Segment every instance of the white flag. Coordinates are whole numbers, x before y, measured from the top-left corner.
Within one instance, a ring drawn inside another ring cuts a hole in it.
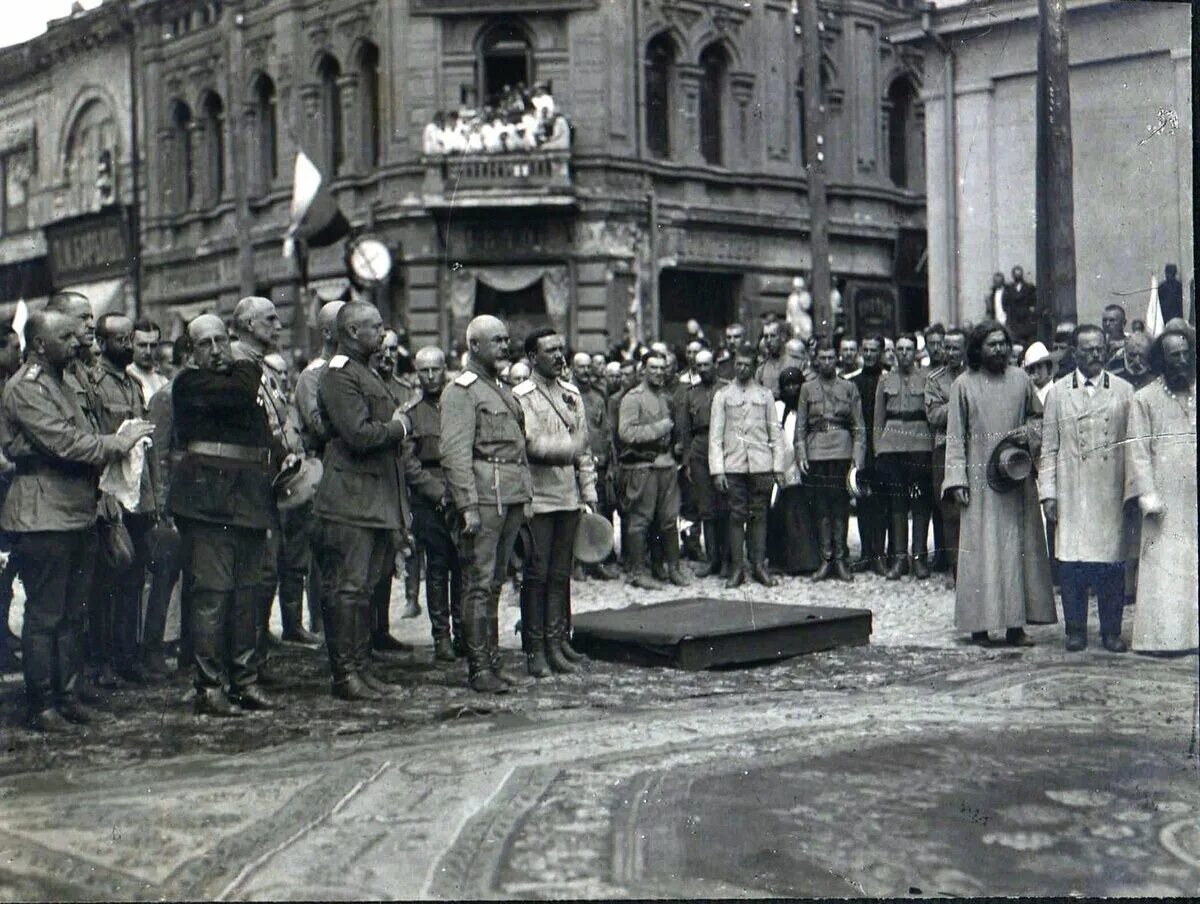
[[[29,309],[24,299],[19,299],[17,303],[12,323],[12,328],[17,335],[22,353],[24,352],[26,345],[24,330],[29,317]]]
[[[1144,320],[1146,333],[1153,339],[1157,337],[1163,330],[1164,325],[1158,295],[1157,277],[1152,272],[1149,300]]]

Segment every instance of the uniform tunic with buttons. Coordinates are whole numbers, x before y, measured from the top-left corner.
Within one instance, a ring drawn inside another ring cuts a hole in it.
[[[953,382],[962,371],[955,372],[944,366],[929,371],[925,381],[923,398],[926,421],[932,433],[934,448],[944,447],[946,442],[946,431],[948,420],[948,406]]]
[[[101,467],[121,454],[114,437],[99,434],[79,404],[75,392],[39,362],[31,361],[22,366],[4,387],[0,439],[7,457],[17,466],[0,517],[0,529],[11,532],[72,531],[90,528],[96,522],[98,483]]]
[[[1041,457],[1038,464],[1039,499],[1057,499],[1058,520],[1055,526],[1055,556],[1063,562],[1121,563],[1127,553],[1123,513],[1125,470],[1124,440],[1132,387],[1124,380],[1103,372],[1095,381],[1094,391],[1088,394],[1082,374],[1076,372],[1055,382],[1047,396],[1043,422]]]
[[[314,500],[314,515],[326,520],[370,529],[407,530],[411,522],[401,465],[400,446],[407,434],[405,424],[392,418],[396,405],[384,382],[368,364],[345,355],[338,355],[331,359],[321,376],[318,395],[321,418],[328,427],[330,438],[323,457],[323,476]]]
[[[487,375],[473,360],[469,360],[463,372],[446,386],[441,395],[441,459],[455,507],[461,512],[485,506],[523,505],[532,499],[523,425],[524,413],[507,386]]]
[[[810,461],[851,460],[856,467],[863,468],[866,446],[866,433],[860,396],[855,384],[839,377],[828,381],[819,378],[802,385],[798,402],[795,436],[795,451],[797,462]]]
[[[267,361],[264,355],[247,344],[239,341],[234,341],[231,345],[231,354],[235,361],[250,361],[259,365],[262,373],[260,399],[267,416],[269,426],[272,432],[288,452],[300,453],[304,452],[304,444],[296,425],[288,419],[289,405],[288,395],[284,388],[286,374],[278,372]]]
[[[415,504],[421,504],[435,509],[449,501],[447,481],[441,462],[441,420],[440,397],[431,397],[421,393],[406,410],[412,425],[412,430],[405,444],[405,463],[406,477]]]
[[[132,419],[146,419],[146,411],[140,387],[125,370],[117,368],[102,357],[94,373],[94,384],[98,405],[97,420],[101,433],[115,433],[124,421]],[[152,513],[155,509],[155,483],[157,476],[157,462],[152,450],[147,450],[141,478],[139,503],[136,509],[137,513]]]
[[[595,467],[599,470],[607,467],[609,461],[611,446],[612,430],[608,406],[608,400],[604,393],[594,387],[590,387],[581,393],[588,426],[590,449]]]
[[[581,394],[574,385],[561,379],[546,380],[536,373],[515,387],[512,392],[523,409],[527,454],[532,482],[533,512],[537,514],[580,509],[581,503],[596,505],[595,470],[589,449],[590,441]]]
[[[925,372],[915,368],[906,375],[897,370],[882,374],[877,385],[873,416],[874,452],[877,456],[890,453],[913,452],[929,453],[932,449],[932,439],[925,412],[924,395],[926,380]]]
[[[671,452],[670,443],[674,425],[670,395],[664,390],[655,390],[643,381],[630,389],[620,402],[618,434],[623,448],[622,468],[627,469],[650,468],[672,468],[676,464]]]
[[[724,474],[766,474],[783,473],[785,466],[780,424],[775,411],[774,399],[770,391],[754,381],[745,386],[735,382],[718,389],[712,400],[708,451],[709,469],[713,476]]]

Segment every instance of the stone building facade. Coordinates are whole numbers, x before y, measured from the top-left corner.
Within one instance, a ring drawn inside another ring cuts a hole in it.
[[[293,153],[302,146],[332,179],[338,201],[356,228],[368,229],[391,245],[397,262],[391,284],[374,292],[384,315],[407,325],[415,342],[451,340],[474,314],[490,311],[510,317],[518,334],[538,322],[555,322],[583,349],[599,349],[633,310],[647,332],[678,336],[689,316],[715,327],[783,308],[792,278],[810,268],[805,170],[802,155],[800,38],[792,5],[774,0],[625,0],[321,0],[130,0],[136,37],[147,184],[142,242],[146,308],[177,324],[202,309],[228,310],[239,295],[256,290],[278,300],[297,342],[306,337],[317,300],[298,301],[295,264],[279,253],[287,218]],[[885,31],[912,14],[893,0],[832,0],[821,4],[829,133],[832,270],[844,283],[850,316],[914,325],[926,317],[923,278],[924,212],[920,54],[891,46]],[[571,150],[446,158],[422,157],[421,133],[436,111],[475,105],[505,82],[545,83],[573,126]],[[313,250],[310,283],[323,298],[343,290],[342,248]]]
[[[71,288],[88,294],[99,312],[137,310],[139,292],[136,262],[138,175],[135,166],[134,82],[131,78],[131,38],[123,4],[110,4],[52,22],[48,32],[27,43],[0,50],[0,294],[0,316],[11,317],[20,298],[35,308],[53,291]]]
[[[170,336],[201,311],[229,312],[240,296],[253,292],[276,298],[294,344],[310,343],[317,304],[346,290],[343,247],[312,250],[309,295],[300,291],[295,261],[282,256],[295,154],[302,147],[321,166],[352,225],[387,241],[396,261],[391,281],[371,294],[388,319],[407,326],[415,343],[452,341],[472,315],[491,311],[510,318],[517,336],[537,323],[556,323],[580,349],[599,349],[634,315],[645,333],[678,338],[692,316],[712,328],[782,310],[793,279],[811,267],[802,119],[801,36],[791,0],[379,0],[107,0],[101,7],[57,22],[37,40],[0,52],[0,164],[6,172],[4,225],[0,232],[0,303],[80,284],[104,307],[136,308],[161,321]],[[820,5],[832,270],[841,287],[851,327],[923,324],[927,307],[923,270],[925,219],[921,51],[894,47],[886,35],[913,15],[908,0],[824,0]],[[572,127],[570,149],[432,158],[422,155],[422,131],[436,111],[476,106],[505,83],[545,83]]]
[[[1145,315],[1152,274],[1161,281],[1165,263],[1175,263],[1186,287],[1194,275],[1192,126],[1191,5],[1186,3],[1127,3],[1110,0],[1069,0],[1066,10],[1069,41],[1078,317],[1098,323],[1104,305],[1124,302],[1131,320]],[[921,27],[914,21],[892,31],[897,46],[918,46],[925,60],[923,99],[926,111],[929,221],[929,283],[932,318],[945,320],[980,319],[994,274],[1021,264],[1031,280],[1035,269],[1035,213],[1037,1],[1023,0],[1001,3],[967,0],[937,12]]]

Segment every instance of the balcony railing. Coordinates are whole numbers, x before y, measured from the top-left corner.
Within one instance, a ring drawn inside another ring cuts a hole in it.
[[[573,192],[569,151],[532,151],[492,154],[426,157],[426,194],[431,203],[487,203],[491,201],[503,203],[544,203],[553,199],[563,204]]]

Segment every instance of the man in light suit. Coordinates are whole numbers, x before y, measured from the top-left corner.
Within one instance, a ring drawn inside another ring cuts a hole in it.
[[[1053,383],[1045,403],[1042,449],[1038,469],[1039,495],[1047,522],[1054,526],[1068,652],[1080,651],[1087,646],[1087,609],[1089,588],[1096,591],[1103,648],[1120,654],[1128,649],[1121,638],[1126,542],[1123,513],[1125,455],[1122,448],[1132,388],[1129,383],[1103,370],[1107,351],[1104,333],[1098,325],[1084,324],[1075,331],[1074,348],[1077,369]]]

